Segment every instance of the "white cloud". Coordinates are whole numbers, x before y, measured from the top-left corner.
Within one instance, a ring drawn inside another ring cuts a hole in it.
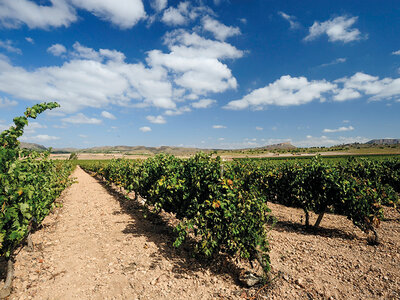
[[[33,44],[34,44],[34,42],[33,38],[29,37],[25,37],[25,40],[30,43]]]
[[[60,138],[55,136],[51,136],[44,134],[43,135],[29,136],[23,136],[19,139],[23,141],[36,142],[46,142],[50,141],[59,140]]]
[[[257,126],[256,129],[256,130],[261,131],[263,130],[263,127],[261,127]]]
[[[226,139],[224,138],[220,137],[222,138],[218,138],[218,141],[224,141]]]
[[[82,134],[77,135],[82,138],[86,138],[89,136]]]
[[[216,103],[216,100],[208,99],[202,99],[202,100],[192,103],[191,105],[195,108],[201,109],[202,108],[207,108],[211,106],[215,103]]]
[[[334,96],[334,100],[339,101],[344,101],[359,98],[362,96],[359,92],[353,89],[343,88]]]
[[[398,50],[391,53],[394,55],[400,55],[400,50]]]
[[[166,35],[164,41],[171,52],[165,53],[158,50],[153,50],[147,53],[146,65],[142,63],[129,64],[125,62],[125,55],[118,51],[110,49],[102,49],[96,50],[82,45],[78,42],[74,43],[72,51],[68,52],[64,45],[56,44],[52,46],[47,51],[56,55],[60,55],[67,59],[62,65],[41,67],[29,70],[14,65],[4,56],[0,56],[0,91],[10,94],[14,97],[26,100],[39,101],[43,99],[51,99],[59,102],[62,108],[57,111],[67,113],[74,113],[86,107],[100,108],[112,105],[144,107],[153,106],[171,111],[184,112],[177,108],[177,103],[189,99],[194,100],[209,93],[218,93],[237,88],[236,79],[232,76],[232,72],[221,60],[234,59],[242,56],[243,52],[228,43],[206,39],[195,33],[189,33],[182,30],[178,30]],[[193,105],[205,106],[211,101],[203,101]],[[24,85],[24,89],[19,88]]]
[[[310,135],[308,135],[305,140],[293,141],[293,145],[300,147],[314,147],[327,146],[325,147],[343,144],[356,143],[364,143],[370,140],[369,138],[361,137],[360,136],[354,137],[340,137],[334,138],[336,137],[329,138],[325,136],[318,137],[314,137]]]
[[[289,15],[283,12],[278,12],[279,15],[283,18],[288,21],[290,25],[290,29],[294,30],[300,28],[301,26],[301,24],[300,23],[296,21],[296,17],[292,16]]]
[[[4,108],[12,106],[16,106],[18,104],[17,102],[13,100],[9,100],[9,99],[4,97],[0,97],[0,108]]]
[[[74,9],[64,0],[50,0],[51,5],[39,5],[32,1],[24,0],[2,0],[0,3],[0,23],[3,27],[10,28],[17,28],[24,24],[25,24],[30,28],[41,28],[46,29],[50,27],[58,27],[63,26],[68,27],[71,23],[76,21],[77,17]]]
[[[323,132],[326,133],[333,133],[340,132],[353,131],[354,129],[354,127],[352,126],[347,126],[349,127],[342,126],[344,127],[340,127],[336,129],[324,129]]]
[[[221,129],[228,128],[226,126],[222,125],[213,125],[212,127],[215,129]]]
[[[169,0],[152,0],[150,3],[151,7],[156,11],[159,12],[165,9],[167,5],[168,1]]]
[[[347,59],[345,58],[338,58],[334,60],[328,63],[326,63],[319,66],[321,67],[325,67],[338,64],[346,62]]]
[[[188,2],[181,2],[176,8],[172,7],[170,7],[164,11],[164,13],[162,17],[162,21],[166,24],[172,26],[184,25],[184,24],[188,22],[189,18],[189,7],[190,3]]]
[[[173,116],[180,115],[184,113],[191,112],[191,111],[190,107],[186,106],[184,106],[179,108],[178,108],[174,110],[166,110],[164,114],[169,116]]]
[[[146,119],[150,122],[156,124],[165,124],[166,122],[165,118],[162,116],[161,115],[157,116],[150,116],[152,115],[146,117]]]
[[[37,122],[29,122],[27,127],[24,130],[25,133],[27,134],[31,134],[35,133],[37,129],[43,129],[48,127],[45,125],[43,125]]]
[[[0,40],[0,48],[2,48],[9,52],[20,54],[22,54],[22,53],[21,49],[17,48],[12,45],[13,44],[11,40],[4,41]]]
[[[101,49],[97,51],[93,49],[82,45],[78,42],[74,42],[73,47],[74,51],[71,53],[73,57],[81,59],[85,59],[89,60],[100,61],[100,62],[107,59],[118,62],[123,62],[126,58],[124,54],[121,52],[114,50],[105,49]]]
[[[0,4],[0,24],[5,27],[10,28],[17,28],[24,24],[31,28],[38,28],[47,29],[51,27],[58,27],[63,26],[67,27],[78,19],[75,8],[85,9],[101,19],[108,21],[124,29],[133,27],[137,22],[146,17],[142,0],[50,0],[51,5],[40,5],[28,0],[3,0]]]
[[[400,78],[392,79],[394,78],[386,78],[380,79],[376,76],[372,76],[361,72],[358,72],[349,78],[345,77],[337,80],[334,82],[343,84],[343,88],[334,98],[334,100],[341,101],[357,98],[361,97],[363,95],[370,96],[370,100],[392,99],[400,96]]]
[[[192,91],[195,95],[203,95],[212,92],[216,93],[224,91],[228,89],[237,87],[236,79],[232,75],[231,70],[219,60],[231,58],[240,58],[244,53],[227,43],[215,41],[202,38],[196,33],[191,34],[182,30],[177,30],[166,36],[165,41],[171,51],[167,54],[157,50],[149,51],[147,60],[150,65],[154,67],[164,66],[175,75],[175,83],[179,86]]]
[[[291,77],[290,75],[286,75],[265,87],[257,89],[242,98],[242,99],[229,102],[224,108],[229,109],[238,110],[250,107],[257,109],[269,105],[286,106],[306,104],[316,99],[321,99],[324,93],[330,92],[337,86],[325,80],[317,80],[309,81],[304,77]]]
[[[113,119],[113,120],[117,118],[112,114],[111,113],[106,111],[102,111],[101,116],[103,116],[105,118],[109,119]]]
[[[55,56],[60,56],[67,52],[66,47],[60,44],[54,44],[48,48],[47,51],[48,52]]]
[[[140,127],[139,130],[143,132],[148,132],[152,131],[150,127],[146,126],[142,127]]]
[[[358,98],[366,96],[371,100],[393,99],[395,100],[400,97],[400,78],[386,78],[380,79],[376,76],[372,76],[359,71],[349,78],[347,77],[341,78],[331,82],[324,80],[318,80],[310,81],[304,77],[292,77],[289,75],[283,76],[279,79],[263,88],[256,89],[245,96],[241,99],[229,102],[224,108],[228,109],[239,110],[249,108],[257,110],[269,105],[284,106],[300,105],[308,103],[319,98],[321,102],[325,101],[325,97],[330,96],[333,101],[344,101]]]
[[[143,4],[141,0],[69,0],[77,7],[90,11],[93,14],[103,20],[108,21],[118,26],[122,29],[127,29],[132,27],[137,24],[140,20],[145,18],[146,15]]]
[[[53,99],[59,102],[64,112],[73,113],[85,107],[101,108],[111,104],[124,105],[131,105],[132,100],[139,101],[138,106],[154,106],[167,109],[174,109],[176,105],[173,98],[173,86],[168,77],[168,72],[160,66],[149,68],[140,63],[130,64],[121,61],[124,57],[123,53],[113,50],[101,49],[97,52],[89,48],[76,46],[79,51],[76,55],[85,56],[93,55],[97,60],[74,58],[60,66],[43,67],[27,71],[21,67],[14,66],[6,59],[0,56],[0,90],[18,98],[35,101],[39,101],[43,99]],[[92,50],[98,54],[93,54]]]
[[[227,26],[212,18],[208,16],[207,16],[202,19],[202,21],[204,30],[208,31],[212,33],[216,39],[223,41],[228,38],[232,36],[239,35],[241,34],[239,27]]]
[[[311,41],[324,34],[327,34],[329,41],[333,42],[340,41],[346,43],[353,41],[362,39],[361,32],[356,28],[351,28],[356,21],[357,21],[358,17],[339,16],[321,23],[315,21],[313,25],[309,29],[309,34],[303,39],[306,41]]]
[[[71,116],[67,118],[63,118],[62,121],[67,123],[78,124],[101,124],[102,122],[102,120],[94,118],[90,118],[85,115],[82,113],[78,113],[77,115]]]

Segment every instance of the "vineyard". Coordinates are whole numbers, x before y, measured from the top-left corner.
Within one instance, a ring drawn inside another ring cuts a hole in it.
[[[56,103],[45,103],[28,108],[23,116],[14,119],[15,125],[0,134],[0,255],[8,262],[7,276],[0,298],[10,294],[14,268],[13,263],[24,244],[32,248],[31,235],[37,232],[45,218],[55,206],[54,202],[65,188],[71,185],[72,180],[68,178],[78,163],[82,169],[111,186],[123,191],[122,207],[135,207],[134,215],[137,222],[145,222],[146,216],[172,215],[174,231],[169,245],[179,249],[190,240],[190,256],[194,253],[198,260],[218,261],[226,257],[240,264],[244,263],[257,272],[248,272],[240,280],[242,285],[270,286],[280,273],[273,270],[275,263],[271,256],[273,249],[270,232],[276,227],[312,234],[325,226],[325,217],[331,221],[333,216],[346,218],[352,222],[354,229],[364,233],[363,238],[372,248],[386,247],[385,242],[395,245],[393,241],[378,233],[381,224],[394,216],[385,214],[389,210],[400,215],[400,161],[399,157],[368,158],[324,159],[318,156],[311,159],[289,160],[264,160],[240,159],[232,161],[225,161],[210,154],[199,153],[187,160],[164,154],[157,155],[144,160],[74,161],[54,161],[49,159],[49,153],[39,153],[20,149],[18,140],[29,120],[46,110],[58,107]],[[66,250],[74,248],[78,257],[97,246],[86,247],[87,240],[91,237],[98,241],[100,224],[108,223],[103,218],[99,224],[90,219],[111,215],[110,211],[104,211],[107,202],[97,202],[96,193],[103,193],[93,182],[85,186],[85,195],[91,194],[91,186],[96,189],[89,203],[78,194],[75,211],[69,214],[66,230],[78,226],[68,238],[61,237],[67,246],[58,250],[61,254]],[[129,228],[129,218],[112,213],[115,224],[124,219],[128,227],[109,233],[108,229],[111,225],[105,226],[103,242],[97,247],[104,248],[108,260],[117,259],[119,265],[123,263],[125,255],[109,255],[122,249],[136,250],[136,254],[149,247],[143,240],[137,244],[128,244],[120,234]],[[295,216],[300,208],[304,216],[296,219],[297,224],[281,222],[288,210]],[[25,263],[33,263],[33,267],[37,268],[36,260],[43,264],[40,252],[25,254]],[[287,251],[293,248],[295,244],[287,243],[279,259],[284,264]],[[114,249],[107,251],[113,235],[119,236]],[[66,271],[48,273],[49,281]],[[84,181],[87,175],[79,168],[75,172]],[[295,279],[295,285],[305,288],[304,282]],[[345,233],[333,230],[340,237],[347,237]],[[86,258],[90,261],[95,253],[90,252]],[[71,187],[78,193],[80,188],[76,184]],[[115,201],[109,194],[106,201]],[[112,262],[99,269],[111,267]],[[86,211],[81,205],[91,206]],[[295,265],[296,259],[288,263]],[[75,235],[79,228],[81,235]]]
[[[200,154],[188,159],[181,159],[164,154],[142,161],[116,160],[106,162],[92,161],[80,162],[83,168],[101,175],[106,181],[122,187],[128,192],[133,191],[144,200],[145,205],[155,212],[162,210],[174,213],[181,222],[175,227],[178,235],[173,246],[179,246],[188,234],[192,234],[198,239],[196,250],[208,256],[221,252],[242,257],[251,261],[256,259],[263,268],[265,277],[270,268],[269,250],[266,230],[273,220],[267,205],[269,202],[302,209],[305,216],[305,225],[310,226],[309,213],[313,212],[319,215],[313,227],[319,227],[325,213],[331,213],[346,216],[356,226],[366,233],[373,233],[368,238],[370,244],[379,244],[379,237],[376,229],[384,218],[384,206],[392,206],[399,211],[400,173],[400,162],[397,158],[378,161],[351,158],[342,162],[327,163],[317,157],[309,161],[293,161],[269,164],[268,162],[250,161],[222,162],[220,158],[213,158],[209,155]]]
[[[1,207],[0,220],[0,255],[8,260],[8,276],[5,286],[1,292],[1,298],[8,294],[10,290],[13,268],[13,255],[16,249],[25,239],[29,239],[29,233],[37,228],[49,213],[54,201],[70,183],[68,177],[72,170],[72,165],[67,163],[57,163],[49,159],[49,153],[41,154],[20,149],[18,139],[23,133],[23,129],[28,123],[28,118],[36,119],[37,115],[48,109],[52,109],[59,106],[55,103],[44,103],[28,108],[23,116],[14,118],[15,125],[1,133],[0,138],[0,203]]]

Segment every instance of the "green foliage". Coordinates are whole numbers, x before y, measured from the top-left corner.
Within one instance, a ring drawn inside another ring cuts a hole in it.
[[[352,158],[345,160],[327,162],[320,157],[309,159],[282,161],[239,160],[224,164],[219,157],[212,159],[210,155],[200,154],[185,160],[169,155],[161,154],[143,161],[113,160],[109,162],[87,162],[80,165],[84,168],[101,174],[105,179],[141,195],[147,205],[157,212],[163,210],[174,213],[181,221],[176,228],[178,235],[174,245],[179,246],[191,231],[197,238],[197,250],[207,255],[211,255],[220,251],[233,255],[239,255],[250,260],[256,258],[261,261],[266,273],[269,269],[269,249],[265,229],[270,212],[266,204],[268,201],[284,205],[304,209],[307,221],[310,210],[321,215],[328,212],[344,215],[363,231],[376,233],[375,229],[383,218],[383,205],[391,205],[399,207],[400,163],[398,159],[362,160]]]
[[[190,232],[197,237],[197,251],[209,256],[221,252],[239,256],[251,260],[262,257],[262,265],[265,272],[269,272],[269,250],[265,227],[270,212],[265,201],[260,201],[252,190],[244,188],[244,182],[232,180],[229,176],[221,176],[221,170],[222,162],[220,158],[213,159],[210,155],[200,153],[187,160],[179,159],[173,156],[161,154],[141,162],[132,162],[121,160],[115,160],[105,165],[93,164],[80,165],[85,168],[99,173],[107,180],[119,184],[129,190],[133,190],[147,200],[146,204],[157,212],[162,209],[168,212],[175,213],[177,218],[182,221],[176,226],[178,237],[174,243],[178,248]]]
[[[73,152],[72,152],[69,157],[68,160],[77,160],[78,158],[78,157],[77,153]]]
[[[60,162],[50,161],[48,152],[40,154],[36,152],[19,149],[18,137],[22,136],[24,127],[28,124],[28,118],[36,118],[41,113],[47,109],[52,109],[59,106],[56,102],[35,104],[32,108],[28,108],[23,116],[14,118],[14,125],[0,134],[0,251],[0,255],[8,257],[12,254],[13,249],[24,239],[31,227],[40,223],[48,213],[54,200],[69,183],[68,177],[71,171],[71,165]]]

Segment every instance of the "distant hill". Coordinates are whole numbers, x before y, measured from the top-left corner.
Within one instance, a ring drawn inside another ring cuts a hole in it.
[[[26,149],[33,150],[41,152],[41,151],[45,151],[48,149],[45,146],[33,143],[31,143],[21,142],[20,145],[21,148]]]
[[[207,152],[218,151],[222,150],[225,152],[231,152],[261,151],[287,150],[287,151],[296,149],[298,148],[289,142],[281,143],[254,148],[236,149],[232,150],[218,149],[205,149],[168,146],[153,147],[139,146],[105,146],[82,149],[72,148],[53,148],[51,153],[59,154],[76,152],[77,153],[117,153],[139,155],[152,155],[161,153],[165,153],[175,155],[189,155],[200,151]],[[363,144],[359,144],[359,143],[343,145],[341,146],[359,146],[368,147],[375,145],[396,145],[400,144],[400,139],[375,139]],[[49,149],[44,146],[38,144],[21,142],[21,148],[30,149],[38,151],[45,151]]]
[[[141,146],[105,146],[101,147],[94,147],[81,150],[77,152],[86,153],[119,153],[124,152],[134,154],[156,154],[160,153],[175,154],[179,154],[181,155],[194,153],[200,151],[212,151],[210,150],[195,148],[176,147],[170,146],[151,147]]]
[[[281,143],[270,145],[265,146],[256,148],[256,149],[271,150],[282,150],[280,149],[287,150],[296,149],[297,147],[293,145],[289,142],[283,142],[285,143]]]
[[[383,145],[393,145],[400,144],[400,139],[374,139],[372,140],[367,142],[366,144],[370,144]]]
[[[83,149],[73,148],[53,148],[51,152],[57,154],[62,154],[75,152],[79,152]]]

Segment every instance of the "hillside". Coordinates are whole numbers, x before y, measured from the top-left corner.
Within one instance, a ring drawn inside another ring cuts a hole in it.
[[[41,152],[41,151],[45,151],[48,149],[45,146],[33,143],[20,142],[20,147],[24,149],[35,150]]]
[[[395,145],[400,144],[400,139],[374,139],[372,140],[367,142],[366,144],[384,145]]]

